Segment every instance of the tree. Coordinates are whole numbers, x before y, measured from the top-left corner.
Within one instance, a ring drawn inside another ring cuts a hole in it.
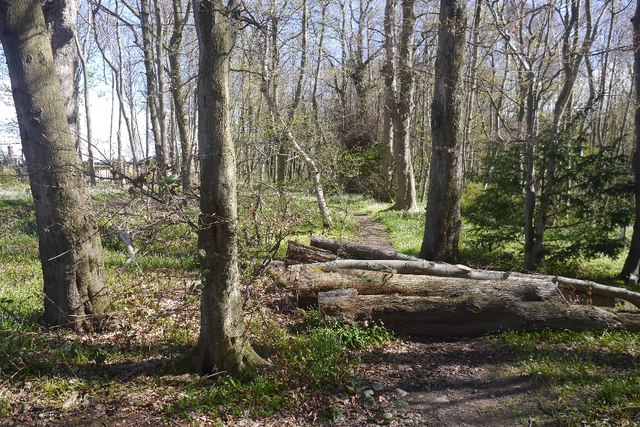
[[[186,23],[186,18],[190,13],[192,2],[187,3],[187,11],[183,13],[181,0],[172,0],[174,21],[173,24],[173,29],[168,49],[168,53],[170,68],[169,74],[171,85],[171,92],[174,105],[176,122],[181,145],[182,158],[181,169],[181,182],[183,190],[187,190],[191,187],[193,155],[190,134],[190,124],[188,120],[186,108],[187,96],[186,92],[183,86],[182,69],[180,61],[180,56],[184,27]]]
[[[42,7],[47,28],[51,38],[51,45],[56,71],[60,81],[67,119],[70,130],[75,133],[75,141],[78,152],[80,147],[78,114],[79,108],[77,88],[76,84],[78,64],[78,54],[75,43],[74,37],[77,31],[77,22],[78,4],[76,0],[53,0],[44,2]]]
[[[415,183],[410,144],[410,133],[411,117],[413,113],[414,74],[413,67],[413,35],[415,23],[415,17],[413,9],[415,0],[402,0],[402,25],[399,42],[398,81],[399,90],[395,97],[394,107],[391,111],[392,131],[394,141],[393,146],[395,155],[397,190],[393,209],[414,212],[418,210],[417,205]]]
[[[43,321],[49,325],[67,326],[78,329],[85,325],[90,315],[104,313],[108,300],[100,237],[91,213],[84,183],[81,164],[75,150],[74,139],[67,124],[61,86],[56,74],[50,39],[46,27],[41,3],[37,0],[1,0],[0,5],[0,38],[8,66],[24,154],[27,161],[31,189],[35,204],[45,296]],[[67,36],[73,38],[73,32]]]
[[[622,274],[630,284],[637,284],[640,276],[640,108],[636,108],[634,119],[635,129],[635,149],[632,163],[635,182],[634,192],[635,198],[635,219],[630,249],[623,267]],[[634,64],[633,82],[635,85],[636,106],[640,106],[640,0],[636,4],[636,9],[635,14],[632,20],[633,28],[633,42]]]
[[[219,0],[199,0],[195,3],[194,12],[200,50],[199,75],[197,93],[199,114],[198,135],[200,146],[201,183],[199,246],[202,256],[201,266],[204,282],[201,304],[201,326],[198,346],[197,367],[200,372],[205,373],[218,369],[233,373],[240,373],[252,366],[262,362],[247,340],[242,308],[243,302],[239,284],[237,228],[236,166],[235,149],[231,134],[229,111],[229,81],[230,59],[237,30],[238,3],[234,0],[225,5]]]
[[[420,255],[424,259],[453,261],[457,257],[459,236],[461,227],[460,200],[462,181],[462,162],[460,150],[459,129],[461,96],[460,95],[460,78],[464,60],[466,23],[466,2],[459,0],[440,0],[440,25],[438,35],[438,49],[436,62],[434,94],[431,107],[432,151],[429,179],[429,188],[426,211],[425,230]]]

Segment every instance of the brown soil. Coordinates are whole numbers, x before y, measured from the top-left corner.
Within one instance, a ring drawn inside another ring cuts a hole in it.
[[[366,410],[357,412],[349,411],[338,425],[348,426],[367,425],[384,422],[384,412],[390,418],[385,424],[403,426],[479,426],[548,425],[554,422],[545,411],[543,402],[545,397],[533,378],[509,373],[514,361],[514,355],[497,347],[488,337],[459,340],[433,340],[422,342],[402,341],[391,346],[359,354],[362,363],[359,375],[367,386],[374,392],[373,399],[363,403]],[[360,226],[359,243],[392,250],[388,234],[383,226],[364,215],[356,217]]]
[[[386,250],[394,250],[390,240],[389,235],[385,228],[379,223],[373,220],[369,216],[362,214],[355,216],[357,223],[358,221],[359,231],[358,243],[369,246]]]

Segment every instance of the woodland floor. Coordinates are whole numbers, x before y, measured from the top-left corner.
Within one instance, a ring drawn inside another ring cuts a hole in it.
[[[289,396],[295,403],[272,415],[223,416],[225,426],[301,426],[314,425],[357,426],[381,425],[400,426],[523,426],[559,425],[550,408],[558,406],[557,392],[547,386],[534,374],[523,374],[520,368],[523,354],[494,337],[458,340],[434,340],[424,341],[396,340],[376,348],[356,351],[353,355],[361,361],[355,373],[359,383],[357,392],[342,391]],[[167,339],[152,326],[143,327],[132,324],[120,325],[110,332],[85,337],[86,345],[108,350],[110,354],[125,354],[133,348],[139,348],[143,356],[118,363],[99,364],[91,359],[84,365],[63,366],[54,378],[36,384],[31,380],[13,382],[9,379],[0,385],[0,392],[11,396],[10,417],[0,418],[0,426],[202,426],[219,425],[220,420],[197,411],[187,416],[168,414],[166,408],[190,390],[212,380],[171,369],[172,363],[189,350],[189,344],[168,351],[159,344]],[[195,299],[188,304],[178,304],[185,299],[186,283],[151,276],[140,283],[142,294],[129,297],[148,299],[147,309],[138,316],[161,320],[171,319],[187,328],[196,328],[197,305]],[[356,216],[359,226],[359,243],[391,249],[388,233],[382,226],[366,216]],[[283,321],[293,313],[286,310],[291,300],[284,290],[256,296],[258,306],[271,308]],[[618,360],[615,365],[628,366],[636,363],[635,355],[629,354]],[[72,346],[74,337],[51,341],[53,347]],[[169,288],[153,288],[145,284],[158,282],[172,284]]]
[[[513,369],[514,355],[508,350],[502,350],[487,338],[475,338],[459,340],[432,340],[420,342],[402,341],[371,351],[366,351],[359,355],[362,362],[359,374],[361,379],[380,391],[375,393],[374,400],[365,411],[354,408],[351,413],[346,413],[343,421],[336,424],[344,426],[368,425],[380,419],[386,410],[393,412],[398,419],[390,420],[389,424],[401,426],[478,426],[555,425],[554,420],[544,409],[550,396],[540,387],[532,377],[520,375]],[[359,243],[393,250],[386,230],[380,224],[363,215],[355,217],[359,224]],[[403,410],[397,411],[399,405]]]

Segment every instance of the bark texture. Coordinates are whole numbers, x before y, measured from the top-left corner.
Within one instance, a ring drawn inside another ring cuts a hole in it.
[[[200,163],[201,177],[200,226],[198,244],[203,255],[201,265],[204,283],[201,305],[201,326],[198,345],[197,368],[202,374],[218,370],[238,374],[261,361],[247,339],[242,307],[243,299],[240,290],[237,256],[237,212],[235,147],[232,140],[229,113],[229,74],[230,58],[236,34],[235,9],[238,4],[231,2],[228,6],[217,0],[200,0],[195,3],[194,11],[200,50],[198,89],[198,133],[201,157]]]
[[[152,37],[152,31],[150,19],[150,0],[141,0],[140,20],[142,36],[147,95],[148,109],[155,146],[155,151],[159,174],[162,179],[164,177],[171,162],[166,136],[166,132],[162,131],[162,121],[161,112],[159,106],[159,92],[156,72],[154,68],[154,49]]]
[[[396,332],[416,337],[477,336],[509,330],[526,331],[557,330],[617,330],[640,331],[640,318],[637,313],[618,312],[593,306],[582,306],[543,301],[523,301],[505,292],[471,294],[465,293],[443,297],[437,296],[432,297],[385,295],[359,295],[355,291],[324,294],[319,295],[319,309],[323,315],[342,317],[357,321],[372,320],[382,321],[385,326]]]
[[[76,0],[44,0],[42,4],[46,25],[51,38],[51,46],[57,75],[60,81],[69,131],[73,133],[74,143],[77,138],[79,105],[75,83],[77,78],[78,60],[78,54],[74,39],[77,31],[77,22],[78,4]]]
[[[175,115],[181,147],[182,159],[180,174],[183,191],[191,188],[193,158],[191,141],[190,136],[191,132],[186,110],[186,94],[183,86],[183,82],[180,59],[180,52],[182,44],[182,38],[186,20],[185,15],[188,15],[191,3],[189,1],[187,12],[183,15],[182,5],[181,0],[172,0],[174,20],[173,28],[168,51],[170,70],[169,75],[171,83],[171,90],[175,111]]]
[[[630,249],[623,267],[622,274],[630,284],[637,284],[640,277],[640,107],[640,66],[640,0],[636,4],[636,9],[635,14],[632,20],[633,28],[634,68],[633,82],[635,86],[636,107],[634,119],[635,129],[635,149],[632,162],[635,184],[634,192],[635,200],[635,219],[631,241]]]
[[[490,280],[480,280],[422,275],[400,274],[362,270],[321,269],[311,265],[298,268],[291,268],[287,273],[280,276],[282,284],[297,291],[299,305],[318,304],[318,294],[327,291],[352,288],[356,290],[359,295],[392,295],[442,297],[450,297],[459,295],[474,294],[500,295],[504,293],[522,301],[559,301],[560,292],[556,284],[548,280],[525,279],[518,281]]]
[[[287,265],[303,263],[304,264],[309,263],[326,262],[338,259],[338,256],[329,251],[304,245],[294,241],[289,241],[285,258],[285,261]]]
[[[0,37],[8,66],[24,154],[27,160],[31,189],[35,203],[39,240],[40,257],[43,271],[45,300],[43,321],[49,325],[62,325],[80,329],[87,321],[87,316],[103,313],[107,307],[108,299],[99,233],[91,213],[90,200],[85,191],[81,165],[75,150],[75,142],[70,133],[65,114],[64,99],[55,68],[52,51],[41,4],[38,0],[1,0],[0,5]]]
[[[440,11],[440,27],[438,33],[438,51],[436,59],[434,94],[431,106],[432,152],[429,176],[429,188],[426,211],[425,230],[420,255],[423,259],[455,261],[458,251],[458,243],[461,225],[460,200],[462,185],[462,162],[460,150],[459,131],[461,96],[460,80],[464,63],[466,22],[466,2],[459,0],[441,0]]]
[[[327,250],[344,258],[352,258],[378,260],[419,260],[419,259],[409,255],[399,253],[394,251],[381,249],[347,242],[342,242],[320,237],[311,237],[311,246]]]
[[[410,142],[411,132],[411,119],[414,103],[413,38],[415,22],[414,7],[415,0],[402,0],[402,26],[399,43],[399,61],[398,65],[399,71],[399,90],[395,97],[395,107],[391,112],[396,170],[397,188],[395,202],[393,209],[414,212],[418,211],[417,204],[414,172],[411,157],[411,146]]]

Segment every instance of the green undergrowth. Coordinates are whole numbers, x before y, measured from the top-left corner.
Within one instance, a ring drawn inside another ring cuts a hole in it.
[[[634,333],[620,332],[536,332],[532,333],[505,333],[493,339],[497,345],[515,355],[515,362],[504,375],[530,375],[550,396],[545,401],[544,412],[551,413],[559,425],[636,425],[640,420],[640,365],[637,358],[640,353],[640,336]]]
[[[316,311],[298,315],[302,319],[295,328],[263,317],[252,325],[253,344],[258,351],[273,362],[274,369],[256,372],[245,378],[233,379],[222,374],[203,379],[192,372],[191,354],[198,337],[200,290],[199,286],[197,236],[189,222],[197,221],[197,210],[192,200],[172,211],[162,211],[165,207],[148,202],[141,203],[119,189],[99,188],[92,191],[103,244],[103,252],[112,302],[109,315],[96,321],[96,330],[81,333],[45,328],[38,323],[43,307],[42,282],[33,204],[26,186],[4,186],[0,198],[0,392],[0,418],[11,418],[21,407],[37,405],[40,411],[54,414],[60,422],[70,416],[79,416],[78,410],[89,402],[105,402],[116,407],[129,405],[152,408],[168,417],[199,417],[223,420],[230,416],[267,416],[302,402],[310,395],[321,395],[352,388],[357,361],[350,353],[356,349],[383,344],[393,338],[381,325],[349,326],[320,320]],[[240,214],[241,264],[246,268],[253,257],[282,255],[288,238],[307,239],[312,235],[324,235],[334,238],[351,238],[358,230],[353,214],[371,206],[369,199],[353,196],[330,197],[335,228],[323,230],[314,196],[294,191],[287,195],[265,194],[259,212],[251,213],[254,199],[241,192]],[[118,233],[127,230],[137,251],[133,260],[128,262],[127,248]]]
[[[467,225],[463,217],[459,248],[460,252],[458,262],[475,268],[492,269],[507,271],[521,271],[523,263],[522,252],[522,244],[518,242],[503,245],[499,250],[490,250],[476,246],[476,231]],[[415,256],[419,254],[423,238],[425,218],[424,212],[410,213],[385,209],[383,205],[372,203],[368,210],[374,219],[384,225],[390,236],[391,241],[396,251]],[[600,256],[589,259],[574,259],[564,262],[546,262],[541,265],[538,273],[575,277],[615,286],[623,286],[623,281],[618,278],[626,253],[615,258]]]
[[[205,385],[188,387],[177,402],[167,407],[167,413],[187,417],[199,412],[204,412],[222,419],[228,416],[267,416],[300,403],[302,396],[340,391],[353,393],[357,390],[358,380],[353,375],[360,361],[352,356],[351,351],[383,345],[396,338],[381,325],[364,326],[358,325],[347,326],[331,320],[320,320],[317,310],[303,314],[303,323],[292,333],[276,323],[255,325],[255,349],[270,356],[275,368],[252,373],[243,379],[224,377]]]

